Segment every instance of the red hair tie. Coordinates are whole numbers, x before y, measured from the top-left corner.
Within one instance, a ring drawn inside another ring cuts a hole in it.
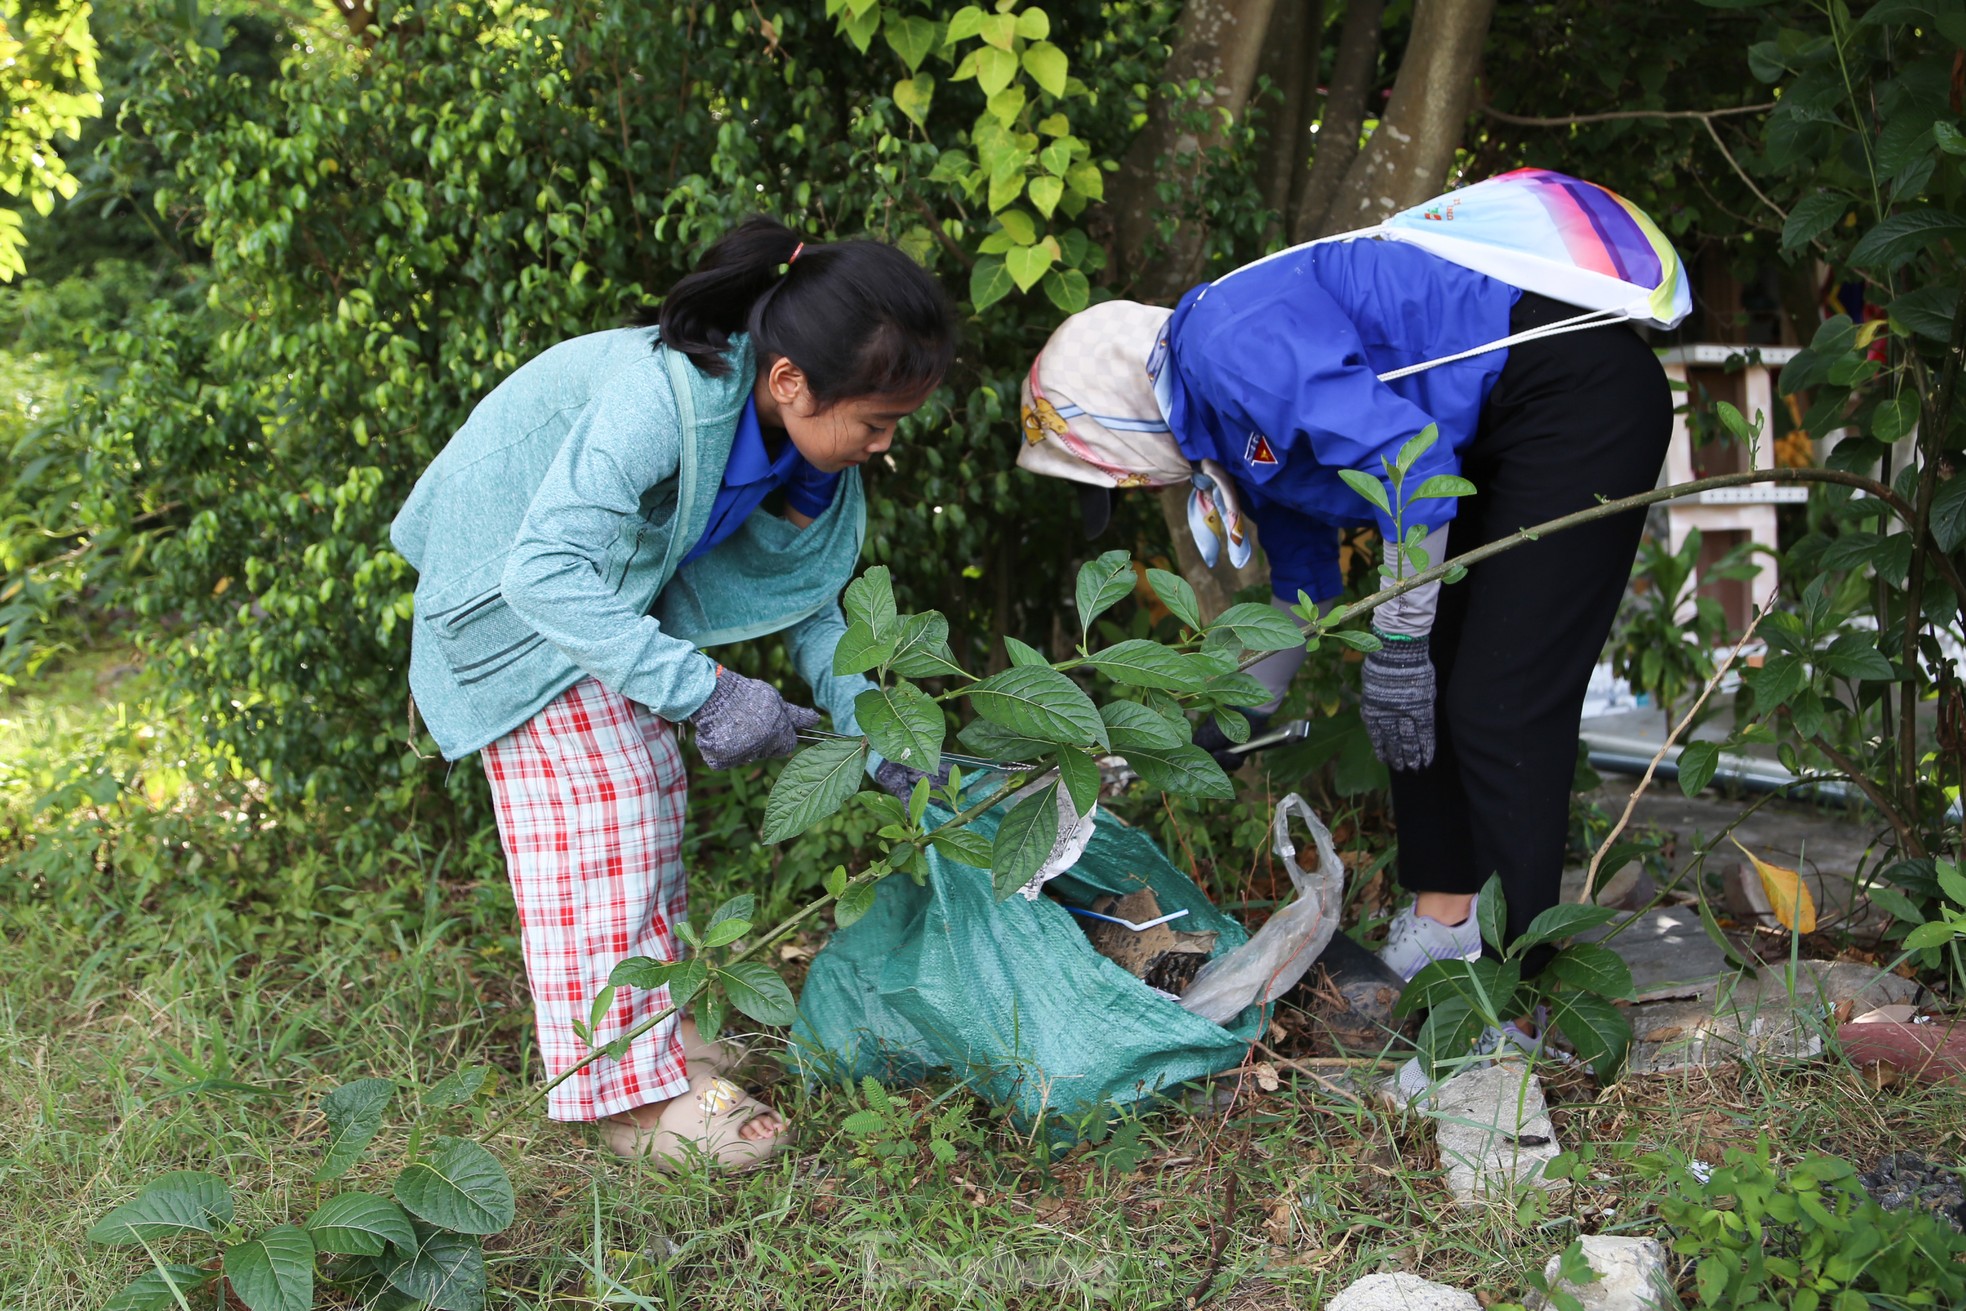
[[[797,245],[787,261],[788,268],[797,259],[804,248],[805,243],[801,240]]]

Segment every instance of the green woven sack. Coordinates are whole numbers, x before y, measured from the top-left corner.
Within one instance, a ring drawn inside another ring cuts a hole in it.
[[[1241,1063],[1264,1025],[1263,1007],[1250,1006],[1226,1029],[1186,1011],[1093,950],[1076,918],[1053,899],[1084,907],[1100,896],[1152,888],[1163,912],[1189,910],[1176,926],[1190,932],[1217,932],[1216,956],[1247,941],[1243,927],[1218,911],[1145,834],[1100,810],[1093,838],[1076,866],[1046,885],[1047,897],[994,900],[990,875],[928,851],[924,885],[900,874],[882,880],[869,913],[838,934],[814,957],[801,997],[793,1051],[808,1079],[847,1084],[869,1075],[890,1086],[917,1082],[932,1074],[962,1079],[992,1104],[1009,1105],[1024,1126],[1044,1120],[1054,1135],[1069,1135],[1094,1107],[1131,1105]],[[991,833],[1001,811],[983,817],[973,827]]]

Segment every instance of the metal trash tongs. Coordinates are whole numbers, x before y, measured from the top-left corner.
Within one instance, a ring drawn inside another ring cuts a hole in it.
[[[1028,762],[1000,761],[954,753],[943,752],[940,758],[942,762],[955,765],[965,770],[984,770],[1005,773],[1025,772],[1037,769],[1036,765]],[[809,742],[834,741],[860,741],[860,735],[849,735],[817,729],[801,729],[796,733],[800,739]]]
[[[1303,741],[1310,734],[1311,722],[1308,718],[1288,723],[1261,736],[1253,737],[1245,743],[1230,745],[1224,749],[1228,752],[1241,754],[1276,746],[1288,745]]]

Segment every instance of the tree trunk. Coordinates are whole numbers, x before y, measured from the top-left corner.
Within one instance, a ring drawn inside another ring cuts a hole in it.
[[[1212,122],[1241,116],[1254,84],[1276,0],[1190,0],[1184,9],[1178,37],[1163,73],[1164,82],[1178,88],[1197,80],[1204,90],[1193,105],[1167,95],[1157,98],[1147,125],[1135,139],[1122,163],[1114,215],[1117,240],[1124,266],[1139,271],[1131,292],[1138,300],[1160,302],[1171,300],[1191,285],[1200,270],[1201,234],[1192,223],[1177,229],[1153,260],[1144,253],[1159,243],[1156,227],[1160,203],[1156,186],[1162,179],[1193,182],[1208,136],[1181,121],[1190,109],[1206,110]]]
[[[1292,243],[1302,243],[1331,233],[1325,222],[1339,187],[1359,151],[1359,142],[1370,95],[1376,83],[1385,0],[1351,0],[1347,7],[1321,119],[1315,136],[1316,146],[1313,164],[1299,185],[1292,208],[1289,236]]]
[[[1459,144],[1472,103],[1472,92],[1495,0],[1417,0],[1412,32],[1381,124],[1352,164],[1323,224],[1331,232],[1366,227],[1440,192]]]
[[[1316,140],[1312,107],[1320,65],[1324,9],[1322,0],[1276,0],[1257,77],[1268,77],[1280,94],[1267,98],[1261,105],[1268,122],[1261,172],[1265,206],[1275,213],[1280,231],[1290,232],[1292,202],[1302,185]]]

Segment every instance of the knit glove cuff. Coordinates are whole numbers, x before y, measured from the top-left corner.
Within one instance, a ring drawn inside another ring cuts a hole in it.
[[[697,749],[710,768],[721,770],[792,754],[797,748],[797,731],[817,727],[821,716],[812,709],[788,704],[771,684],[721,669],[711,695],[688,719],[696,729]]]

